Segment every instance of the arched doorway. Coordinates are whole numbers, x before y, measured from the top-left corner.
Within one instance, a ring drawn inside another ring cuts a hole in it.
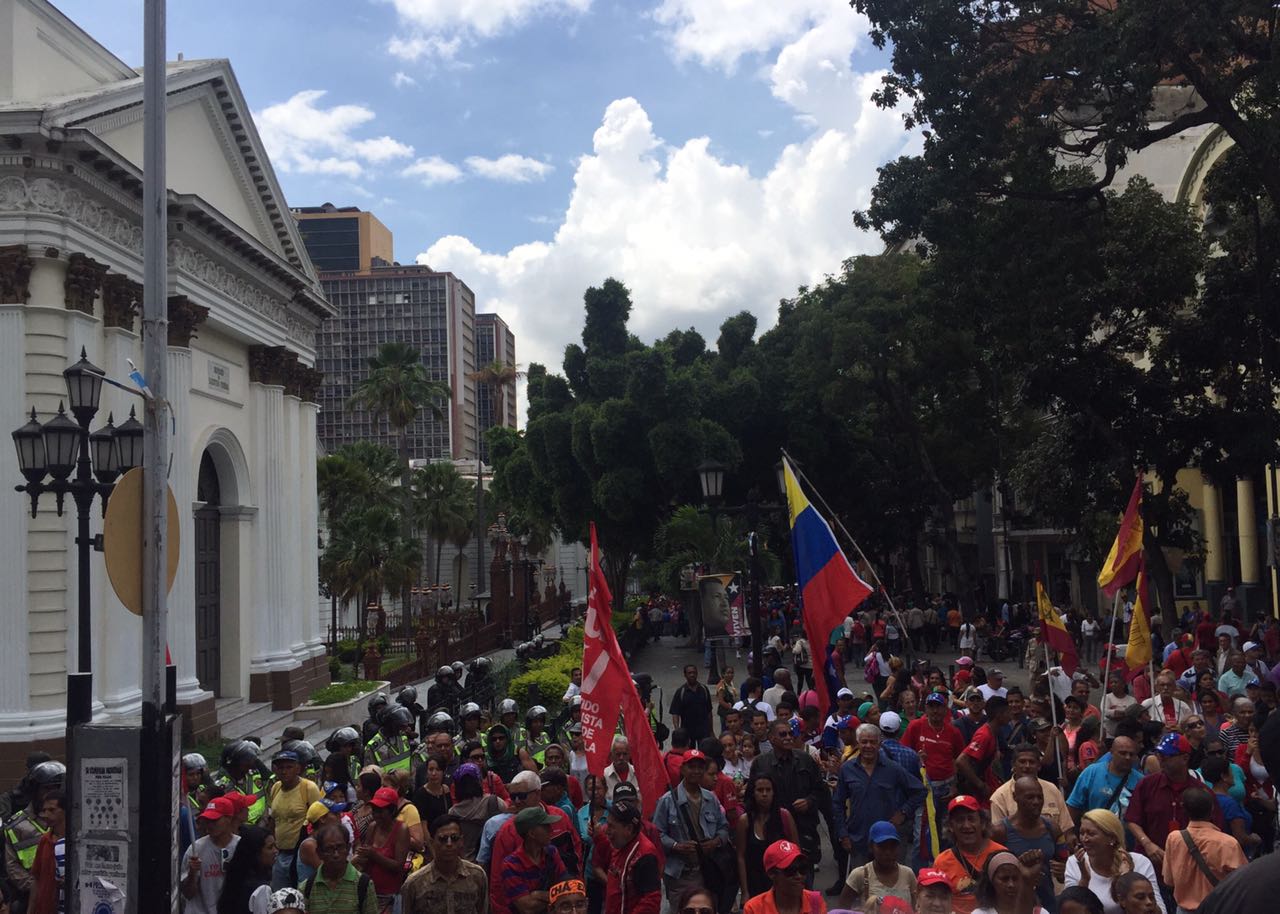
[[[219,508],[222,502],[217,469],[209,451],[205,450],[202,455],[198,474],[197,501],[202,504],[195,512],[194,534],[196,650],[197,678],[202,689],[221,695],[221,595],[220,590],[221,568],[221,514]]]

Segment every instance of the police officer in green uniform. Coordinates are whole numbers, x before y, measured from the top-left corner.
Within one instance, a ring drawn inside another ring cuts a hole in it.
[[[378,765],[385,772],[412,769],[417,743],[415,737],[415,723],[412,712],[401,704],[385,709],[381,716],[382,724],[379,734],[366,745],[365,756],[366,764]]]
[[[506,730],[514,747],[523,747],[527,737],[527,731],[518,724],[519,708],[515,700],[508,698],[501,701],[498,708],[499,716],[499,721]]]
[[[359,732],[353,727],[340,727],[326,740],[325,747],[329,753],[341,755],[347,757],[347,766],[350,776],[350,783],[354,785],[358,782],[361,765],[360,751],[361,741]]]
[[[222,766],[213,777],[214,786],[222,788],[226,792],[235,792],[256,797],[248,812],[248,824],[256,824],[266,814],[267,806],[266,793],[267,781],[260,770],[258,748],[256,744],[247,740],[235,740],[223,750]]]
[[[188,753],[182,757],[181,761],[184,777],[184,786],[188,805],[193,817],[197,816],[203,811],[205,804],[205,798],[199,795],[207,785],[207,762],[203,755],[196,753]]]
[[[31,870],[40,840],[47,830],[38,817],[38,812],[46,796],[64,788],[66,769],[62,762],[50,760],[37,765],[31,772],[29,778],[32,795],[31,805],[14,815],[4,826],[5,844],[4,854],[6,875],[11,888],[17,896],[14,906],[14,910],[25,911],[27,900],[34,885]]]
[[[387,694],[383,692],[378,692],[369,698],[367,705],[368,716],[361,726],[361,739],[362,745],[366,745],[378,735],[381,725],[381,714],[390,705],[390,700]]]
[[[546,748],[553,742],[551,733],[547,731],[548,710],[540,705],[535,705],[529,709],[526,715],[526,728],[523,746],[529,757],[533,759],[539,769],[544,766],[544,757]]]
[[[462,746],[467,742],[476,741],[484,742],[483,735],[481,731],[482,715],[482,708],[476,702],[468,702],[461,707],[460,712],[461,729],[454,741],[455,750],[460,751]]]

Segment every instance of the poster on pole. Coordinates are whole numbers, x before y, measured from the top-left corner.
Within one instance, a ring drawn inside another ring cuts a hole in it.
[[[128,784],[128,763],[126,758],[84,758],[81,763],[80,784],[82,809],[81,834],[90,831],[116,831],[127,832],[129,828]]]
[[[702,611],[703,628],[705,637],[744,637],[750,634],[746,619],[742,574],[734,572],[705,575],[698,578],[698,588]]]

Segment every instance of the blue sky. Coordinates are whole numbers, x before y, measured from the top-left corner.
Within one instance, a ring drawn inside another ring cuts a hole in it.
[[[497,310],[515,327],[519,361],[548,361],[557,368],[563,345],[579,336],[581,291],[613,274],[629,284],[635,301],[634,330],[649,339],[677,326],[697,326],[712,340],[722,318],[746,307],[770,325],[778,299],[836,269],[851,254],[878,250],[878,242],[853,230],[849,213],[864,204],[878,164],[914,147],[895,113],[880,111],[866,101],[886,60],[867,40],[865,23],[841,0],[241,0],[213,4],[170,0],[169,57],[229,57],[254,112],[290,204],[356,205],[375,212],[394,232],[397,258],[454,271],[473,287],[481,310]],[[129,64],[141,64],[141,0],[54,0],[62,11]]]

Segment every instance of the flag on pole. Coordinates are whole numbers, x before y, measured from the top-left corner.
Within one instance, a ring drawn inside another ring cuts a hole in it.
[[[1118,532],[1109,554],[1098,575],[1098,584],[1107,598],[1113,598],[1119,590],[1137,578],[1143,547],[1143,523],[1141,515],[1142,479],[1140,475],[1136,481]]]
[[[1041,630],[1041,637],[1047,647],[1060,653],[1062,670],[1068,675],[1073,674],[1079,665],[1075,644],[1049,598],[1042,582],[1037,576],[1036,585],[1037,607]]]
[[[1140,559],[1135,596],[1124,663],[1131,669],[1138,669],[1146,666],[1152,661],[1152,646],[1150,620],[1150,604],[1145,566],[1145,559]]]
[[[640,698],[611,623],[611,596],[605,576],[600,567],[596,530],[593,522],[590,528],[591,554],[590,558],[588,607],[585,625],[581,717],[582,734],[589,772],[601,777],[610,762],[610,753],[620,713],[630,745],[631,761],[646,816],[651,817],[657,800],[667,789],[665,767],[649,722],[648,712]]]
[[[784,456],[783,463],[796,572],[802,597],[802,619],[806,637],[813,650],[822,650],[828,643],[828,636],[873,590],[855,571],[839,547],[829,525],[808,501],[788,460]],[[826,675],[814,677],[822,709],[830,709],[833,701]],[[815,655],[814,669],[819,669],[818,659]]]

